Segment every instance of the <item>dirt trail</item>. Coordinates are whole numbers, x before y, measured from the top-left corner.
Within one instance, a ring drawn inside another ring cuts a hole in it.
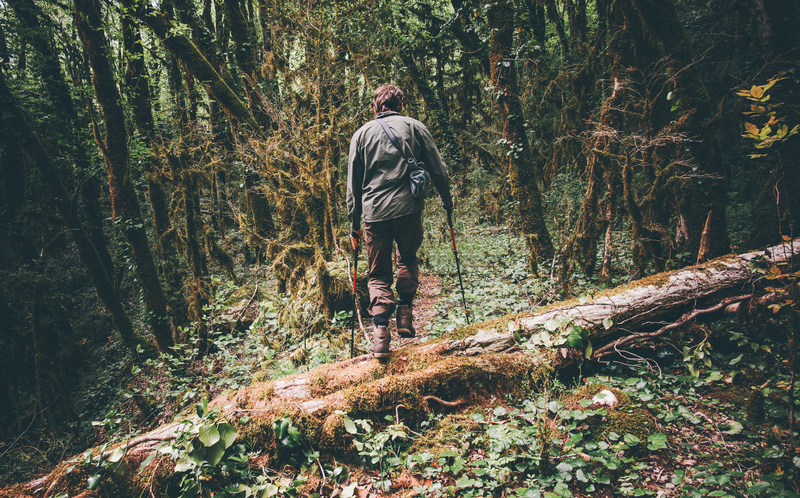
[[[390,319],[389,327],[392,334],[391,350],[396,350],[404,347],[422,342],[427,336],[427,327],[437,316],[437,305],[442,293],[442,284],[440,278],[420,269],[420,285],[413,306],[413,324],[417,333],[415,338],[400,338],[397,332],[396,317]],[[364,323],[367,333],[371,336],[372,326],[371,320],[367,319]]]

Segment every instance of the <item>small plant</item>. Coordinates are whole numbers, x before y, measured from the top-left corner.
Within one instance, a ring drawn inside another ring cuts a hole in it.
[[[231,474],[240,473],[248,458],[243,444],[233,445],[239,435],[232,425],[220,419],[218,413],[208,410],[207,400],[203,399],[196,409],[197,418],[184,420],[181,424],[181,430],[175,442],[160,449],[159,452],[169,454],[175,462],[175,472],[182,475],[180,482],[180,498],[193,498],[199,496],[211,496],[211,491],[216,490],[215,496],[231,496],[220,486],[216,486],[220,477],[230,478]],[[150,457],[143,462],[141,468],[145,468],[156,455],[154,452]]]

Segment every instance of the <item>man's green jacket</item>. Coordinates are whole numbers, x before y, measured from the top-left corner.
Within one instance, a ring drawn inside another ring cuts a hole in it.
[[[408,165],[402,153],[392,143],[378,122],[373,120],[361,127],[352,137],[349,153],[347,188],[348,213],[353,231],[360,229],[361,216],[368,223],[390,220],[422,211],[424,207],[424,199],[414,199],[411,194]],[[376,118],[382,118],[408,154],[413,150],[413,156],[430,174],[432,182],[446,206],[451,203],[450,181],[446,166],[428,129],[418,120],[391,111],[380,113]]]

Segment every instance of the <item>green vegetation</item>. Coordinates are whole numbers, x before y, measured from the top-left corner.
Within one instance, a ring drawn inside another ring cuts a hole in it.
[[[647,314],[635,328],[611,312],[592,326],[562,313],[524,334],[513,327],[531,313],[570,308],[648,286],[671,292],[668,277],[692,264],[781,243],[793,251],[800,203],[800,1],[641,0],[522,0],[487,3],[459,0],[86,1],[7,0],[0,3],[0,407],[0,496],[158,496],[181,497],[362,496],[367,489],[390,496],[799,496],[798,273],[795,256],[774,265],[767,254],[750,262],[748,283],[657,317]],[[372,117],[372,91],[387,81],[405,90],[405,113],[426,123],[449,166],[456,205],[453,220],[467,306],[462,301],[448,221],[434,193],[424,212],[425,240],[419,254],[423,283],[415,305],[417,338],[393,342],[390,362],[369,362],[367,263],[359,260],[354,302],[345,181],[350,136]],[[499,347],[468,357],[464,345],[500,337]],[[618,399],[615,407],[591,400],[603,389]],[[721,274],[727,259],[715,259],[703,274]]]

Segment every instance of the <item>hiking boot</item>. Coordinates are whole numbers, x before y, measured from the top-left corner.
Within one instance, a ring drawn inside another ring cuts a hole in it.
[[[386,325],[376,325],[373,330],[372,339],[370,350],[373,356],[377,359],[389,359],[390,345],[391,335]]]
[[[410,338],[415,337],[416,333],[412,324],[413,318],[412,307],[409,305],[400,304],[398,308],[396,317],[398,333],[401,338]]]

